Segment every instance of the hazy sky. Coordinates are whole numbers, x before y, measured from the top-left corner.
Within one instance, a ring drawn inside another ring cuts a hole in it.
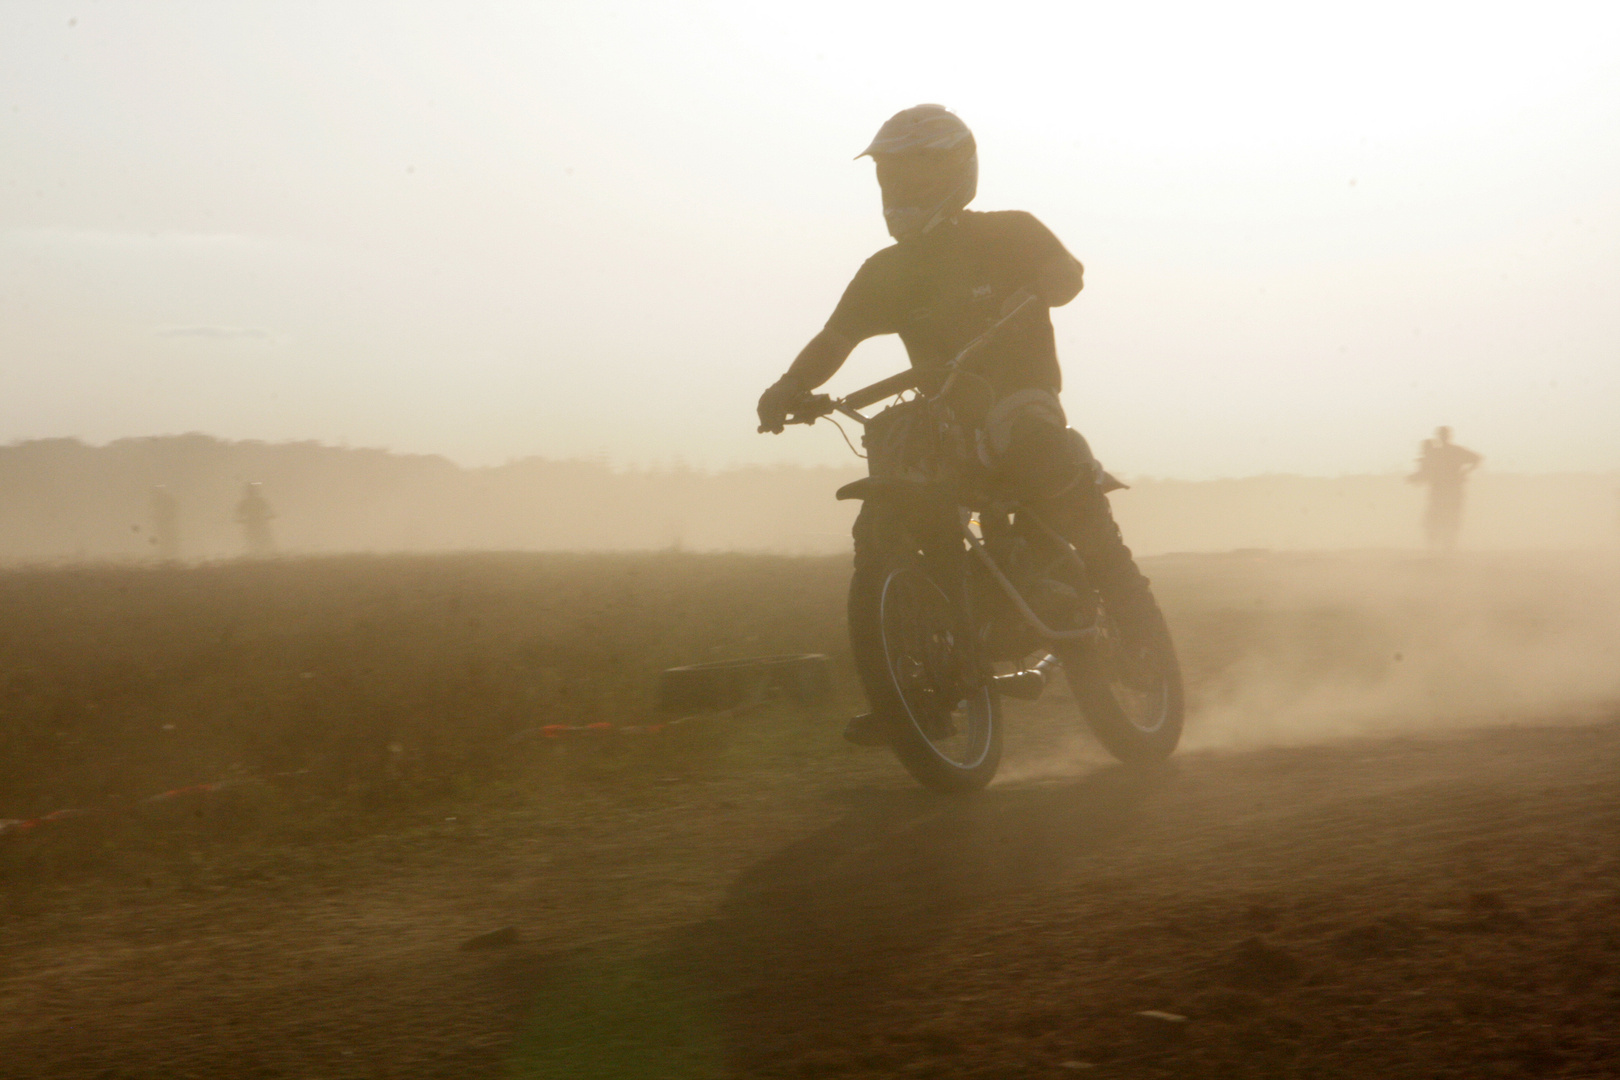
[[[1620,4],[1222,4],[544,3],[34,3],[0,3],[0,441],[70,434],[91,440],[200,430],[231,438],[310,439],[441,453],[466,463],[605,453],[618,463],[852,462],[831,427],[754,435],[753,402],[822,323],[860,261],[887,242],[870,163],[850,160],[891,112],[923,101],[948,104],[974,128],[982,154],[978,209],[1030,209],[1087,264],[1087,291],[1055,315],[1071,419],[1119,473],[1197,478],[1277,471],[1321,474],[1399,470],[1434,424],[1449,423],[1496,468],[1519,471],[1620,469]],[[830,388],[850,390],[904,364],[893,338],[864,344]]]

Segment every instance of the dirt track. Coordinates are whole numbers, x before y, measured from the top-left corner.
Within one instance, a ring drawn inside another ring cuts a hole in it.
[[[0,1077],[18,1077],[1300,1076],[1620,1076],[1620,723],[1607,722],[1184,757],[1158,776],[1135,776],[1096,758],[1051,778],[1002,783],[971,802],[947,803],[918,792],[883,754],[839,751],[829,731],[812,752],[738,753],[750,766],[489,798],[455,812],[276,850],[202,840],[187,855],[196,872],[135,881],[88,878],[0,927]],[[458,949],[471,934],[513,925],[517,943],[485,950]],[[803,721],[784,714],[756,718],[754,732]],[[1136,1017],[1150,1008],[1188,1017],[1184,1023]],[[109,843],[91,834],[49,842]]]

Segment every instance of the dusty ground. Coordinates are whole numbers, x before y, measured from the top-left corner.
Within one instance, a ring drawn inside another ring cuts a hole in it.
[[[882,757],[833,753],[825,765],[568,792],[569,809],[512,801],[285,853],[197,838],[194,876],[64,890],[51,908],[8,922],[0,939],[0,1077],[166,1077],[1063,1075],[1136,1076],[1595,1076],[1620,1074],[1620,725],[1610,723],[1184,758],[1162,774],[1144,778],[1101,763],[1067,778],[1001,785],[971,803],[947,804],[913,789]],[[517,943],[476,952],[458,948],[471,934],[515,926]],[[1149,1008],[1190,1018],[1156,1025],[1132,1014]]]
[[[917,790],[885,754],[841,747],[835,717],[777,708],[689,733],[687,745],[562,743],[529,776],[378,808],[285,780],[6,838],[0,947],[0,1077],[498,1077],[1041,1076],[1620,1076],[1620,717],[1610,710],[1549,709],[1516,725],[1344,738],[1345,694],[1315,744],[1250,748],[1231,735],[1234,715],[1261,708],[1226,683],[1208,703],[1207,743],[1148,776],[1113,767],[1073,731],[1064,693],[1014,717],[1007,778],[974,800],[946,802]],[[1206,684],[1256,666],[1217,666],[1214,637],[1191,657]],[[464,950],[473,935],[509,927],[505,943]],[[1293,696],[1291,708],[1327,709],[1318,698]]]

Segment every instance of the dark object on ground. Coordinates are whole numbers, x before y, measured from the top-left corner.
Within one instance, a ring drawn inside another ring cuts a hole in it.
[[[776,694],[797,704],[818,704],[831,695],[831,679],[828,659],[823,653],[745,658],[672,668],[663,673],[660,683],[658,706],[663,712],[682,712],[736,708],[756,703]]]
[[[480,951],[508,947],[517,943],[518,933],[515,926],[507,926],[496,930],[477,935],[463,941],[459,947],[461,951]]]

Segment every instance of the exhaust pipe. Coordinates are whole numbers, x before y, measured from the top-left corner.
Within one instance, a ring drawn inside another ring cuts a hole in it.
[[[1008,674],[995,676],[993,682],[999,694],[1021,700],[1035,701],[1042,695],[1049,675],[1062,665],[1057,655],[1049,653],[1032,668]]]

